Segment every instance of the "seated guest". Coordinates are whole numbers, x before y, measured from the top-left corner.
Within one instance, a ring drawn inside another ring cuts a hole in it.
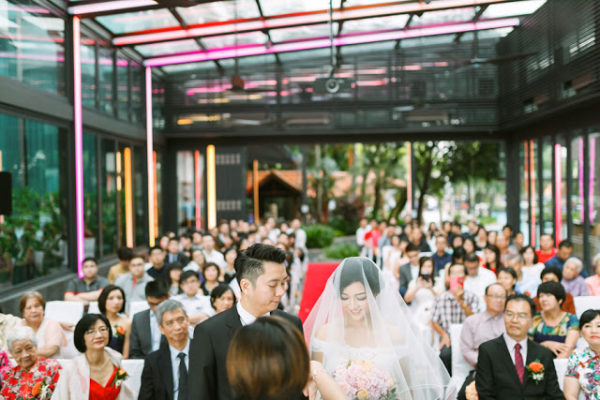
[[[532,318],[535,306],[529,297],[521,294],[508,297],[505,306],[504,313],[505,333],[495,339],[483,343],[479,348],[475,384],[479,400],[504,399],[538,399],[543,400],[564,398],[559,386],[553,360],[552,353],[542,346],[528,339],[527,332],[532,323]],[[538,380],[527,368],[535,361],[543,365],[543,378]]]
[[[484,263],[483,267],[497,274],[498,270],[504,266],[500,261],[500,252],[499,248],[492,244],[488,244],[483,250]]]
[[[85,303],[86,305],[90,302],[97,301],[103,288],[110,284],[107,279],[98,275],[98,268],[96,260],[94,258],[88,257],[83,260],[82,266],[84,277],[80,279],[76,277],[68,283],[64,298],[65,301],[79,301]]]
[[[600,296],[600,252],[594,256],[592,264],[593,268],[594,275],[590,277],[585,280],[589,290],[589,294],[592,296]]]
[[[237,258],[238,252],[235,247],[232,247],[224,251],[224,255],[226,264],[224,268],[222,269],[221,276],[219,280],[224,282],[228,284],[235,278],[236,274],[234,266],[235,259]]]
[[[211,291],[210,299],[211,305],[215,311],[215,314],[218,314],[231,308],[235,303],[236,298],[233,289],[229,285],[221,284]]]
[[[483,267],[480,267],[480,261],[478,257],[475,253],[467,253],[464,259],[464,264],[467,271],[467,275],[464,282],[464,289],[469,292],[473,293],[479,297],[480,303],[481,306],[485,305],[484,298],[485,291],[488,286],[496,281],[496,274],[493,272]],[[476,311],[483,311],[481,310],[473,310]]]
[[[419,261],[419,270],[418,274],[410,283],[407,291],[405,295],[405,301],[409,303],[409,308],[412,312],[413,320],[414,324],[413,328],[428,341],[432,342],[432,331],[430,323],[431,317],[431,311],[435,297],[443,291],[443,285],[436,284],[436,281],[442,282],[441,278],[436,279],[434,269],[433,261],[431,257],[421,257]]]
[[[547,261],[555,256],[557,252],[554,246],[554,240],[551,234],[542,234],[540,237],[540,249],[536,251],[538,258],[538,262],[542,263],[546,263]]]
[[[323,400],[343,400],[347,398],[342,390],[318,361],[310,361],[305,342],[299,330],[291,323],[279,317],[260,317],[252,324],[242,327],[235,333],[227,353],[227,376],[232,389],[234,400],[296,400],[302,398],[301,393],[308,394],[309,388],[312,393],[318,391]]]
[[[400,265],[399,274],[400,281],[399,288],[400,294],[404,297],[406,292],[408,288],[409,283],[418,276],[419,264],[419,251],[418,247],[411,243],[409,243],[406,248],[405,252],[408,256],[409,262],[401,266]]]
[[[182,265],[186,265],[189,261],[188,257],[182,252],[180,250],[179,237],[173,237],[169,239],[167,249],[167,253],[164,262],[168,265],[174,262],[178,262]]]
[[[449,333],[451,324],[458,324],[463,323],[466,318],[474,313],[473,310],[479,310],[479,300],[476,295],[465,290],[460,282],[460,278],[464,278],[466,274],[466,268],[460,264],[453,264],[449,269],[446,281],[446,291],[436,297],[433,304],[432,311],[432,319],[431,324],[433,329],[441,336],[440,345],[440,357],[444,363],[449,373],[451,374],[451,343]],[[458,281],[451,289],[450,282]]]
[[[541,272],[541,277],[542,283],[553,281],[554,282],[561,282],[562,278],[562,272],[556,267],[547,267]],[[575,309],[573,297],[570,293],[566,293],[565,299],[561,306],[561,310],[567,312],[571,314],[575,314]],[[536,309],[538,312],[542,310],[537,295],[534,299],[537,308]]]
[[[542,270],[546,267],[543,263],[538,261],[538,256],[533,247],[531,246],[526,246],[521,249],[520,254],[522,255],[524,262],[522,269],[522,273],[529,273],[533,274],[539,278]]]
[[[219,278],[221,274],[221,270],[219,266],[213,262],[209,262],[205,264],[202,272],[205,279],[205,281],[201,284],[200,288],[205,296],[209,296],[212,290],[219,285]]]
[[[131,320],[124,315],[126,300],[125,292],[120,287],[113,285],[109,285],[103,291],[98,301],[98,307],[100,311],[109,321],[112,332],[111,339],[108,344],[108,347],[122,354],[124,359],[128,358],[129,354],[131,325]]]
[[[151,353],[145,358],[144,367],[142,374],[139,400],[168,400],[185,398],[187,391],[187,387],[189,364],[189,319],[182,304],[175,300],[166,300],[157,307],[156,314],[160,329],[167,341],[169,346],[161,346],[158,350]]]
[[[531,339],[552,351],[557,358],[568,358],[575,347],[579,337],[578,328],[578,320],[576,316],[560,309],[560,305],[564,301],[566,293],[562,285],[557,282],[547,282],[541,284],[538,289],[538,298],[540,302],[541,312],[533,318],[533,325],[530,334]]]
[[[52,400],[86,399],[93,400],[130,400],[137,399],[126,378],[120,374],[122,355],[108,347],[112,337],[112,330],[109,322],[104,315],[97,314],[85,314],[76,325],[74,333],[74,344],[77,350],[82,354],[64,364]]]
[[[517,280],[515,286],[515,292],[518,293],[527,295],[533,298],[534,297],[538,287],[541,282],[539,278],[534,275],[536,274],[524,273],[522,272],[523,260],[521,254],[509,254],[507,257],[507,262],[506,266],[513,268],[517,275]]]
[[[143,255],[132,255],[129,265],[130,272],[122,274],[115,280],[115,285],[123,289],[125,296],[130,302],[137,301],[145,301],[145,287],[147,283],[154,279],[146,273],[144,268],[145,262]]]
[[[436,274],[441,270],[451,261],[451,254],[446,251],[448,245],[447,241],[446,236],[442,234],[438,234],[435,238],[435,247],[436,251],[432,255],[433,260]]]
[[[30,399],[41,398],[41,393],[44,389],[46,395],[45,399],[49,399],[52,395],[55,388],[56,383],[59,378],[61,366],[55,360],[47,360],[39,356],[37,352],[37,341],[34,331],[29,327],[17,327],[8,334],[7,341],[9,351],[13,359],[16,361],[17,365],[5,373],[1,378],[2,384],[0,395],[3,400]]]
[[[508,267],[499,269],[497,280],[500,285],[505,289],[507,293],[507,297],[515,294],[515,287],[517,279],[517,275],[514,269]]]
[[[136,313],[133,317],[130,338],[130,358],[135,359],[142,359],[148,354],[159,349],[161,341],[161,334],[155,314],[158,305],[169,298],[169,293],[166,284],[162,281],[151,281],[146,285],[145,292],[146,300],[149,306],[149,309]]]
[[[596,399],[600,398],[600,361],[600,310],[594,310],[590,309],[581,314],[580,321],[580,333],[587,343],[587,347],[575,350],[568,360],[566,375],[564,381],[564,392],[566,400],[578,400],[581,391],[584,393],[586,399]]]
[[[46,358],[60,358],[60,348],[68,345],[66,337],[61,327],[57,321],[45,317],[45,300],[39,292],[31,291],[24,294],[19,301],[19,308],[23,319],[22,324],[33,329],[36,339],[37,355]]]
[[[547,267],[551,266],[558,267],[562,271],[564,264],[567,259],[571,257],[573,250],[573,246],[570,240],[566,239],[561,241],[558,246],[558,250],[555,256],[546,261],[545,264]]]
[[[168,265],[168,278],[167,282],[169,286],[169,293],[170,297],[172,297],[182,293],[180,286],[180,282],[183,269],[179,262],[175,262]]]
[[[163,249],[158,246],[154,246],[150,251],[149,256],[149,260],[151,265],[147,272],[150,276],[156,280],[168,280],[168,269],[165,264],[165,253]]]
[[[583,269],[583,263],[576,257],[571,257],[565,261],[562,271],[563,278],[561,282],[566,291],[574,297],[581,296],[589,296],[589,290],[584,278],[580,275]]]
[[[130,272],[129,265],[130,261],[134,254],[132,248],[122,246],[117,251],[117,256],[119,260],[117,264],[112,266],[109,270],[108,276],[107,277],[110,284],[114,284],[117,278],[122,274],[126,274]]]
[[[200,290],[200,283],[197,274],[193,271],[184,271],[181,276],[180,286],[183,292],[182,294],[173,297],[173,299],[180,301],[184,306],[187,313],[190,319],[190,324],[194,326],[214,315],[214,311],[206,301]]]
[[[215,249],[215,241],[213,237],[209,234],[203,236],[202,243],[204,254],[206,264],[210,262],[217,264],[220,268],[225,266],[225,260],[223,254]]]
[[[460,349],[464,358],[470,365],[473,369],[465,381],[457,399],[465,399],[464,391],[467,385],[471,383],[474,379],[474,369],[476,368],[479,346],[483,343],[496,338],[505,332],[503,311],[506,298],[506,291],[499,283],[493,283],[486,288],[484,299],[486,306],[486,310],[477,314],[472,315],[466,318],[463,325],[460,340]]]
[[[201,273],[205,263],[205,259],[203,251],[201,248],[195,247],[197,248],[192,249],[191,254],[191,260],[183,269],[184,271],[191,270],[197,273]]]

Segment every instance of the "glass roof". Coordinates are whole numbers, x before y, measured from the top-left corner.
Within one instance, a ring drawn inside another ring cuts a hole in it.
[[[281,14],[286,14],[310,11],[322,10],[329,9],[329,2],[322,0],[304,0],[300,1],[290,0],[260,0],[261,7],[265,16],[271,16]],[[339,8],[340,4],[340,0],[333,0],[333,8]]]
[[[247,33],[232,34],[221,36],[215,36],[203,38],[202,41],[208,49],[213,49],[233,46],[237,44],[238,46],[242,45],[253,44],[264,44],[267,42],[267,38],[265,34],[261,32],[251,32]]]
[[[163,28],[178,25],[177,19],[166,9],[138,11],[137,12],[111,15],[97,17],[96,20],[114,34],[120,34],[128,32],[133,32],[151,29]]]
[[[171,53],[174,51],[181,52],[185,52],[199,50],[201,49],[198,43],[193,39],[184,40],[175,42],[166,42],[135,46],[135,48],[143,57],[155,56],[163,54]]]
[[[343,27],[343,33],[348,33],[365,32],[377,30],[392,29],[403,29],[410,16],[404,14],[377,18],[353,20],[344,22]]]
[[[482,18],[495,18],[506,17],[516,15],[521,15],[530,14],[534,12],[546,2],[546,0],[529,0],[527,1],[518,1],[501,4],[493,4],[488,6],[482,15]]]
[[[238,18],[258,18],[260,15],[257,4],[255,0],[240,0],[236,1],[221,1],[203,4],[197,6],[186,8],[177,7],[177,10],[184,20],[188,25],[208,23],[209,22],[234,20],[237,12]]]
[[[319,24],[317,25],[303,26],[290,28],[274,29],[270,31],[270,35],[273,42],[280,42],[302,38],[319,37],[329,37],[330,31],[329,24]],[[333,27],[334,35],[337,35],[338,29],[338,24],[334,22]]]

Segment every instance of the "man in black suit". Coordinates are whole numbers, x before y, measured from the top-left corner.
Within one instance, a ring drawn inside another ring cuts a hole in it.
[[[409,243],[406,248],[405,251],[409,259],[409,262],[401,266],[399,270],[400,282],[400,294],[403,298],[408,288],[409,283],[418,276],[419,268],[419,256],[420,252],[418,247],[412,243]]]
[[[284,263],[286,255],[284,251],[273,246],[261,244],[255,244],[243,252],[236,258],[234,266],[241,291],[240,301],[232,308],[217,315],[196,326],[190,348],[190,373],[191,379],[188,386],[188,400],[196,399],[203,400],[232,400],[232,395],[226,372],[226,358],[229,345],[234,334],[241,327],[252,323],[259,317],[267,315],[275,315],[288,319],[302,332],[302,325],[299,318],[277,310],[280,301],[287,289],[289,279]]]
[[[479,348],[479,352],[476,373],[476,387],[480,400],[498,399],[503,400],[532,399],[565,399],[559,386],[551,352],[545,348],[527,338],[527,333],[532,325],[532,317],[536,308],[534,302],[526,295],[513,295],[508,297],[505,304],[504,319],[506,332],[502,336],[484,343]],[[539,361],[543,366],[543,375],[538,378],[526,368],[534,361]]]
[[[142,359],[148,354],[159,349],[160,342],[165,339],[163,336],[161,340],[161,334],[158,322],[156,316],[156,310],[158,305],[169,298],[168,287],[164,281],[151,281],[146,284],[145,291],[146,300],[150,308],[146,310],[136,313],[133,317],[130,338],[130,358],[135,359]]]
[[[149,354],[145,360],[141,380],[141,385],[138,400],[185,400],[187,395],[189,356],[189,318],[186,314],[184,307],[178,300],[166,300],[159,305],[156,312],[162,334],[166,337],[167,343],[163,343],[160,349]]]

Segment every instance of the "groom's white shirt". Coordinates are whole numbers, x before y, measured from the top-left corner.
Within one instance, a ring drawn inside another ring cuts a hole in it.
[[[251,324],[255,322],[257,318],[253,315],[244,309],[240,302],[237,302],[236,306],[240,319],[242,326],[246,326]],[[270,316],[270,313],[267,313],[262,316]]]

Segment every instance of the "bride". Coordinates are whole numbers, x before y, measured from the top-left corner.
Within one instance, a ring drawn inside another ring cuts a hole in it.
[[[446,399],[451,395],[445,393],[449,377],[441,361],[423,339],[414,334],[407,307],[396,292],[385,283],[377,266],[368,258],[354,257],[345,259],[336,269],[328,281],[324,291],[304,324],[305,335],[313,359],[319,361],[335,379],[350,400],[427,400]]]

